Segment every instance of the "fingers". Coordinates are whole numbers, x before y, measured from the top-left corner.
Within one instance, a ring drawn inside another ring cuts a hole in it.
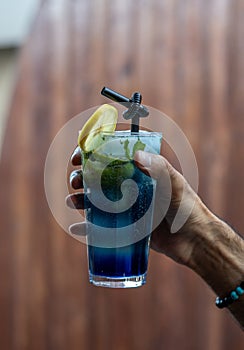
[[[152,233],[150,243],[150,248],[156,251],[161,253],[164,252],[163,249],[166,248],[165,246],[169,237],[169,231],[170,229],[166,219],[164,219],[160,224],[160,228],[156,228]],[[170,236],[170,237],[172,241],[171,234]]]
[[[73,189],[78,189],[83,188],[83,177],[82,170],[74,170],[70,175],[70,184]]]
[[[84,200],[84,193],[73,193],[75,194],[68,195],[66,198],[66,205],[71,208],[74,209],[82,210],[87,208],[88,207],[87,203],[89,202]],[[75,170],[71,172],[69,179],[70,185],[75,190],[83,188],[83,179],[82,170],[78,169],[80,170]],[[81,154],[80,149],[78,146],[74,151],[71,157],[71,161],[72,165],[77,166],[81,165]]]
[[[69,229],[70,233],[75,236],[77,237],[75,238],[82,237],[83,237],[87,235],[87,232],[88,224],[85,220],[84,222],[78,223],[76,223],[70,226]]]
[[[77,146],[73,153],[71,157],[71,161],[74,166],[78,166],[81,165],[82,162],[81,157],[81,153],[80,148],[81,147]]]
[[[77,193],[69,195],[68,195],[65,200],[66,200],[66,205],[71,208],[73,209],[77,209],[81,210],[86,209],[89,207],[88,202],[84,200],[84,193]]]
[[[70,186],[74,189],[78,189],[83,188],[83,179],[82,170],[78,169],[80,170],[74,170],[70,175],[69,182],[70,180]],[[79,147],[76,147],[71,157],[71,161],[72,165],[77,166],[81,165],[81,152]]]

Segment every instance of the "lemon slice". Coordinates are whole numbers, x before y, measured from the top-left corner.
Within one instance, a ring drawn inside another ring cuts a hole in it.
[[[118,112],[116,108],[108,104],[103,104],[105,105],[100,106],[87,121],[79,133],[78,139],[78,143],[80,147],[84,152],[88,152],[93,150],[97,148],[101,144],[102,140],[101,136],[101,132],[113,132],[116,127],[118,116]]]

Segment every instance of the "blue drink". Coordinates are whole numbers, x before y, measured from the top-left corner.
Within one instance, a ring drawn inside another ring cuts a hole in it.
[[[146,149],[147,145],[150,150],[159,153],[161,139],[161,135],[156,133],[143,133],[137,136],[124,132],[117,132],[113,134],[104,136],[104,145],[91,154],[83,154],[83,166],[86,207],[86,220],[93,225],[88,225],[88,258],[90,282],[96,285],[117,288],[136,287],[144,284],[146,280],[148,261],[150,234],[152,229],[154,193],[156,184],[154,180],[140,171],[133,162],[133,153],[138,149]]]

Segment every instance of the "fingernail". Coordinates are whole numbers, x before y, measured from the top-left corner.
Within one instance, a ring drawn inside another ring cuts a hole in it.
[[[83,186],[82,179],[83,179],[82,175],[82,171],[80,170],[76,171],[76,170],[72,172],[70,176],[70,183],[71,187],[75,188],[73,189],[78,189],[83,187],[82,184]]]
[[[89,207],[89,203],[86,199],[86,201],[84,201],[84,193],[74,193],[76,194],[68,195],[65,200],[67,206],[73,209],[86,209]]]
[[[81,154],[80,149],[78,146],[74,151],[72,155],[71,156],[71,160],[73,165],[76,166],[81,165]]]
[[[72,197],[74,196],[68,195],[65,199],[66,204],[69,208],[73,209],[77,209],[76,206],[76,205],[73,198]]]
[[[152,162],[152,158],[150,153],[142,151],[137,151],[135,155],[135,160],[139,162],[139,163],[145,167],[150,167]]]
[[[69,195],[68,195],[65,200],[66,201],[66,205],[71,208],[74,209],[82,210],[87,209],[91,207],[91,203],[87,197],[86,196],[86,200],[84,197],[84,193],[77,193]]]
[[[69,231],[72,235],[79,236],[86,236],[87,234],[87,222],[83,222],[81,223],[73,224],[69,227]]]

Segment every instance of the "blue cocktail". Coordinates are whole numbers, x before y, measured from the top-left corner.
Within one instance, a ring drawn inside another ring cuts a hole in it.
[[[133,135],[129,132],[115,132],[102,135],[102,143],[93,152],[83,153],[83,173],[86,207],[86,218],[88,222],[88,257],[90,282],[97,285],[117,288],[136,287],[144,284],[146,280],[148,261],[150,235],[152,230],[154,198],[156,182],[150,177],[141,172],[135,165],[133,159],[134,154],[137,150],[142,149],[154,153],[160,153],[161,133],[141,132]]]

